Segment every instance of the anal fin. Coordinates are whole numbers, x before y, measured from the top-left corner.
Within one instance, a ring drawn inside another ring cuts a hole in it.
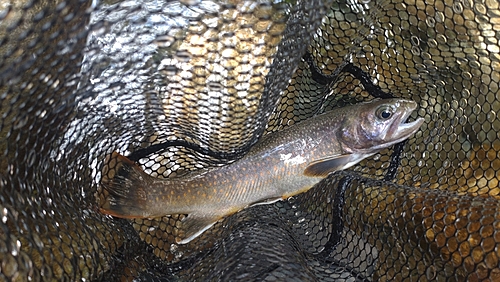
[[[182,220],[182,226],[181,230],[184,231],[184,235],[182,238],[178,238],[177,241],[178,244],[186,244],[193,240],[215,224],[219,220],[222,218],[220,215],[203,215],[192,213]]]

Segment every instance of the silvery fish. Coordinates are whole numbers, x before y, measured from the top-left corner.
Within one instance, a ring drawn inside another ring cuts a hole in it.
[[[115,176],[101,183],[108,194],[101,203],[100,212],[122,218],[151,218],[174,214],[185,214],[189,215],[183,220],[184,237],[178,239],[177,243],[184,244],[195,238],[219,220],[254,204],[269,203],[307,191],[330,173],[348,168],[383,149],[406,139],[417,131],[423,123],[422,117],[406,124],[406,120],[417,107],[416,102],[402,99],[387,99],[358,104],[333,110],[288,127],[278,132],[266,135],[242,158],[228,165],[191,173],[182,177],[166,179],[155,178],[144,172],[137,164],[115,152],[113,156],[117,163],[117,172]]]

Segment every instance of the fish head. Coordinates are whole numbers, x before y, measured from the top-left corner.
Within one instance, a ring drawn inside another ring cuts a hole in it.
[[[406,122],[408,118],[417,107],[417,103],[411,100],[399,99],[384,99],[382,100],[377,100],[362,104],[346,113],[343,126],[339,133],[339,138],[345,151],[350,152],[356,152],[369,153],[378,151],[400,142],[406,139],[417,131],[423,123],[423,118],[419,118],[412,122]]]

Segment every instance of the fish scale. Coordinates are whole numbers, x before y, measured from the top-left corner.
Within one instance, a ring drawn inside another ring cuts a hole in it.
[[[269,203],[307,191],[329,174],[349,167],[385,148],[404,140],[417,131],[423,122],[422,118],[410,123],[404,123],[417,106],[416,102],[400,99],[387,99],[358,104],[336,109],[291,126],[281,131],[266,135],[242,158],[228,165],[192,173],[183,177],[167,179],[159,179],[146,174],[140,167],[124,156],[114,153],[112,159],[116,160],[119,169],[113,179],[103,178],[101,184],[108,194],[101,203],[101,212],[117,217],[128,218],[152,218],[172,214],[188,214],[183,221],[184,236],[176,242],[187,243],[209,228],[220,219],[252,205]]]

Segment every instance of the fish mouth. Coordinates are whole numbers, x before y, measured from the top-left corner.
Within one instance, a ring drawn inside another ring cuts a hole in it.
[[[411,135],[415,133],[420,127],[423,124],[424,120],[423,118],[418,118],[414,121],[408,123],[407,120],[410,116],[417,108],[417,103],[409,100],[405,100],[400,103],[403,103],[406,109],[403,113],[399,119],[399,123],[397,122],[393,125],[396,127],[391,130],[396,138],[397,139],[390,143],[397,143],[407,138]]]

